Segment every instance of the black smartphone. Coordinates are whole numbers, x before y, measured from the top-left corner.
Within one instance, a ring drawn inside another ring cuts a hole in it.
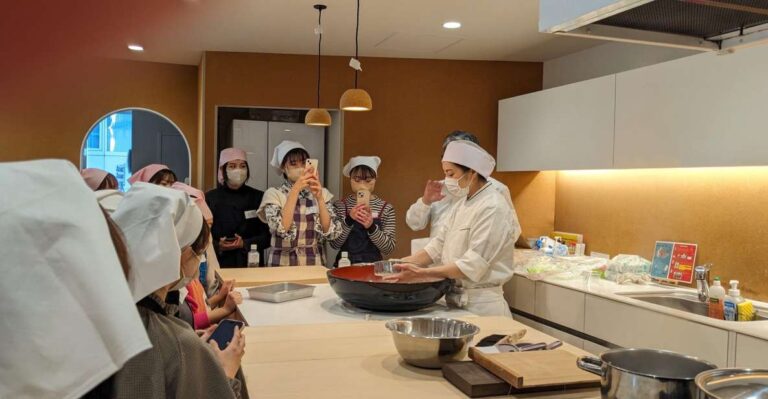
[[[226,319],[221,321],[212,335],[208,338],[207,342],[214,340],[218,345],[220,350],[224,350],[228,346],[234,335],[234,328],[238,327],[242,330],[244,322],[236,320],[230,319]]]
[[[224,237],[224,241],[229,242],[233,242],[237,240],[237,237],[233,236],[231,237]]]

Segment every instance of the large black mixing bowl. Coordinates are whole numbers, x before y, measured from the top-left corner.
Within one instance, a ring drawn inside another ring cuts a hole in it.
[[[387,281],[374,274],[374,270],[372,264],[362,266],[351,266],[332,269],[327,272],[329,283],[338,296],[347,302],[359,308],[376,311],[393,312],[406,312],[421,309],[433,304],[443,296],[450,288],[451,281],[447,279],[425,279],[417,282],[401,283]]]

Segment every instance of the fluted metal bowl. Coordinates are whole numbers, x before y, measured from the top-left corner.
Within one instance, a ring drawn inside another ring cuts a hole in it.
[[[481,330],[477,326],[460,320],[432,317],[411,317],[391,320],[386,323],[386,328],[391,331],[398,352],[405,362],[414,366],[434,369],[441,368],[444,363],[463,360],[466,356],[469,346],[474,336]]]

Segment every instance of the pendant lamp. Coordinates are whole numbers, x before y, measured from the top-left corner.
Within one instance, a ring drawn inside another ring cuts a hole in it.
[[[321,4],[317,4],[313,7],[318,10],[318,24],[316,31],[318,38],[317,74],[317,96],[316,107],[309,110],[305,117],[305,124],[311,126],[330,126],[332,121],[329,112],[324,108],[320,108],[320,94],[321,72],[321,57],[322,33],[322,23],[321,25],[322,11],[328,7],[322,4]]]
[[[340,108],[344,111],[370,111],[372,108],[372,100],[370,96],[365,90],[358,88],[358,74],[361,69],[359,65],[359,36],[360,14],[360,0],[357,0],[356,28],[355,35],[355,58],[350,64],[355,70],[355,84],[354,88],[346,90],[343,94],[340,100]]]

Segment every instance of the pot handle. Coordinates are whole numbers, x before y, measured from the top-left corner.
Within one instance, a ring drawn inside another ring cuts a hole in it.
[[[601,359],[593,357],[588,356],[584,356],[577,359],[577,366],[583,370],[597,375],[603,377],[603,372],[602,368],[603,362]]]

